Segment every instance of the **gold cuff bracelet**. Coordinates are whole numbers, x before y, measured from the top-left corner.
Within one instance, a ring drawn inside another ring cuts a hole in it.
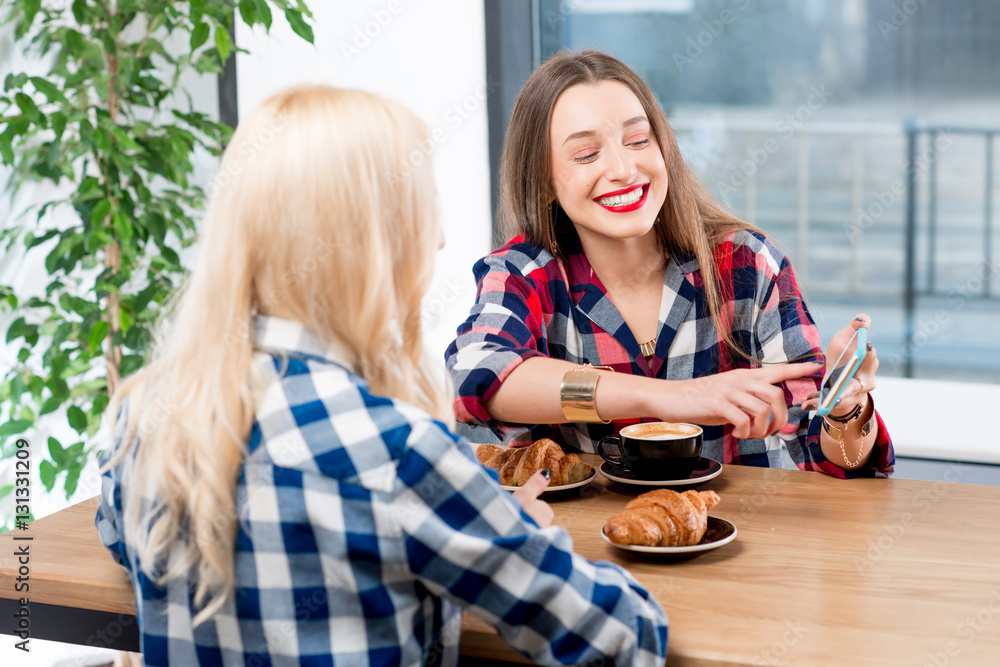
[[[563,415],[568,422],[575,423],[610,423],[611,420],[604,420],[599,416],[596,406],[596,387],[600,377],[599,369],[614,372],[612,368],[605,366],[593,366],[588,363],[568,371],[564,374],[560,389],[560,398]]]

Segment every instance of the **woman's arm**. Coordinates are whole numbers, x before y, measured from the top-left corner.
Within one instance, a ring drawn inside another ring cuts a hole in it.
[[[477,303],[445,355],[456,389],[455,412],[460,421],[487,425],[502,438],[511,425],[557,424],[567,422],[561,409],[560,388],[565,373],[578,365],[551,357],[558,344],[548,339],[547,325],[557,310],[558,276],[539,267],[537,261],[528,262],[534,272],[524,276],[526,258],[521,251],[501,250],[477,262],[474,271],[478,285]],[[733,424],[736,438],[761,437],[777,430],[788,421],[784,393],[774,384],[816,372],[815,364],[793,364],[780,367],[737,370],[685,381],[669,381],[621,373],[601,372],[594,397],[598,413],[603,420],[646,418],[699,423],[704,425]]]
[[[467,444],[433,425],[426,431],[415,430],[398,465],[398,478],[402,485],[393,516],[399,517],[410,571],[435,595],[453,601],[490,624],[512,648],[539,664],[565,664],[664,665],[667,639],[667,618],[659,602],[620,566],[608,562],[592,563],[574,552],[572,541],[564,529],[554,526],[541,530],[475,459]]]
[[[115,562],[128,568],[129,564],[127,560],[125,542],[116,518],[116,513],[122,509],[115,504],[117,485],[112,469],[104,471],[101,476],[102,492],[100,503],[95,518],[95,523],[101,542],[109,552]],[[110,459],[110,453],[106,450],[99,455],[99,466],[104,467]]]
[[[690,380],[674,381],[603,371],[597,384],[595,399],[598,415],[605,420],[619,420],[648,417],[675,422],[692,422],[704,425],[733,424],[736,437],[762,437],[779,429],[786,423],[788,413],[783,391],[774,384],[817,372],[817,364],[803,363],[756,369],[742,369]],[[565,373],[579,366],[566,361],[534,356],[524,361],[508,375],[485,406],[493,419],[506,422],[527,423],[566,423],[560,400],[560,387]]]

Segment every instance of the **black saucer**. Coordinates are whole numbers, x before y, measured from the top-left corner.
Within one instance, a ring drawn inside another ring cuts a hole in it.
[[[700,457],[698,463],[689,475],[678,479],[662,480],[654,480],[638,479],[630,472],[623,470],[605,461],[599,468],[602,475],[612,481],[626,485],[658,487],[671,486],[687,486],[699,484],[709,480],[721,474],[722,464],[712,459]]]
[[[634,553],[643,557],[655,558],[659,560],[685,560],[696,557],[708,551],[724,546],[734,540],[738,532],[736,526],[727,520],[712,516],[708,516],[706,533],[697,545],[681,547],[653,547],[619,544],[610,541],[602,528],[601,532],[602,538],[612,546],[618,549]]]

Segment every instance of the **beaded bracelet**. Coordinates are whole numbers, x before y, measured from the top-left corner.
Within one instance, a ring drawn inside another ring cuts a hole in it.
[[[831,415],[827,415],[826,417],[833,421],[845,424],[860,416],[863,410],[863,404],[857,404],[853,410],[844,416],[838,417]]]

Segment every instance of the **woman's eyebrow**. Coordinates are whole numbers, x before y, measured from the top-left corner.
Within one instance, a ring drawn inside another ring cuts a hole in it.
[[[597,133],[592,130],[585,130],[570,134],[564,141],[563,145],[574,139],[593,136]],[[641,122],[646,122],[647,118],[643,115],[634,117],[627,120],[623,123],[623,128]]]

